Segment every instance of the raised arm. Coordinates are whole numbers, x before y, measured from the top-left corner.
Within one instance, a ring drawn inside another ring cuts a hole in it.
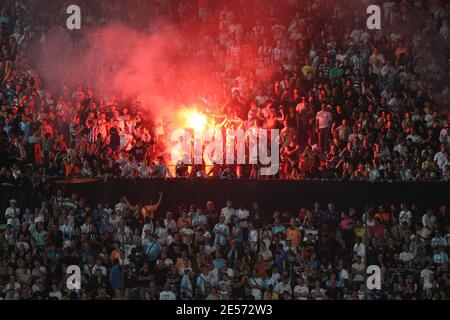
[[[158,201],[155,205],[156,209],[157,208],[161,205],[163,197],[164,192],[163,194],[163,192],[159,192],[159,197]]]

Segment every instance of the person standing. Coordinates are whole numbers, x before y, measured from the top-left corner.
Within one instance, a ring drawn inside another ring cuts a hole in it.
[[[332,117],[331,113],[327,110],[329,106],[322,104],[321,111],[318,112],[316,116],[316,127],[318,138],[319,148],[321,152],[325,152],[327,150],[328,146],[329,139],[330,133],[330,128],[332,121]]]

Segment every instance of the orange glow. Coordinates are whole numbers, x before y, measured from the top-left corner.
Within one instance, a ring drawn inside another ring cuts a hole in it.
[[[194,105],[193,107],[187,108],[182,108],[179,112],[179,116],[184,128],[191,129],[195,130],[196,132],[203,133],[206,128],[208,123],[208,119],[206,115],[198,111],[196,107]]]
[[[188,113],[187,118],[187,123],[188,127],[193,129],[199,132],[203,132],[206,126],[207,122],[207,117],[203,114],[202,114],[195,111],[191,113]]]

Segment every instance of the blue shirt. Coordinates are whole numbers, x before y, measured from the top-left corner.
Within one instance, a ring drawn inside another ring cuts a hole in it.
[[[119,267],[119,266],[115,265],[117,266],[113,266],[110,273],[110,278],[114,289],[121,289],[122,287],[122,273]]]
[[[234,233],[238,231],[240,228],[241,230],[241,232],[239,236],[235,236],[234,238],[238,243],[239,241],[239,243],[243,241],[243,239],[242,228],[238,225],[236,225],[232,227],[232,232]]]
[[[161,246],[159,242],[155,241],[156,242],[150,242],[145,245],[145,251],[148,257],[151,261],[156,261],[159,257],[160,252],[161,250]]]
[[[100,221],[102,216],[106,216],[108,215],[106,211],[103,209],[97,209],[93,211],[93,214],[92,214],[95,221]]]
[[[285,234],[286,233],[286,229],[283,225],[279,225],[277,226],[273,226],[271,232],[272,230],[272,234],[281,233]]]
[[[187,275],[184,275],[181,280],[181,286],[180,291],[181,293],[185,293],[187,297],[191,298],[193,291],[192,293],[193,288],[192,287],[192,283],[190,279]]]
[[[223,271],[224,267],[224,264],[225,260],[221,258],[219,259],[214,259],[212,262],[213,266],[220,271]]]
[[[195,215],[192,219],[192,226],[195,227],[200,226],[205,223],[207,222],[207,216],[205,215]]]
[[[229,233],[229,227],[225,224],[221,224],[219,223],[214,226],[213,231],[215,234],[215,240],[214,242],[215,244],[226,245],[227,241],[227,236]]]
[[[114,228],[112,224],[108,222],[105,223],[101,222],[100,223],[99,228],[100,226],[100,231],[103,233],[108,232],[112,233],[114,230]]]

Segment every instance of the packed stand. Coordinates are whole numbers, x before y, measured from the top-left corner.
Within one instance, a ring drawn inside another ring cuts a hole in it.
[[[67,195],[61,190],[56,190],[39,208],[25,208],[13,198],[4,212],[5,224],[0,229],[0,299],[11,300],[45,299],[58,300],[80,299],[85,300],[192,300],[290,300],[337,300],[396,299],[445,300],[449,298],[448,252],[450,237],[448,207],[421,208],[413,204],[387,204],[358,210],[350,208],[336,208],[333,203],[301,207],[298,212],[286,212],[281,209],[270,213],[256,203],[238,204],[228,201],[223,207],[211,201],[196,205],[173,204],[173,211],[161,212],[160,207],[165,198],[161,192],[158,200],[145,203],[130,203],[125,196],[116,203],[88,203],[76,194]],[[382,289],[369,290],[366,284],[368,266],[380,266]],[[69,290],[67,268],[74,265],[79,266],[81,273],[81,290]]]
[[[215,59],[217,71],[214,75],[222,91],[207,105],[223,117],[222,127],[281,129],[280,149],[281,161],[278,179],[309,179],[387,181],[449,180],[450,138],[448,114],[450,97],[449,76],[450,47],[449,4],[444,1],[396,1],[379,2],[383,18],[381,30],[368,30],[365,26],[367,16],[364,1],[284,1],[206,1],[163,1],[150,4],[131,1],[117,1],[81,2],[89,28],[118,21],[141,30],[148,24],[142,15],[146,4],[150,17],[165,17],[180,29],[198,33],[200,46],[191,48],[187,55],[199,56],[209,52]],[[1,4],[0,104],[0,149],[2,154],[0,176],[1,184],[42,183],[43,177],[94,178],[129,177],[190,177],[259,178],[254,166],[218,166],[208,172],[204,168],[180,166],[169,170],[165,138],[170,129],[170,119],[145,120],[141,117],[139,99],[100,95],[94,85],[81,84],[75,88],[61,88],[57,93],[45,88],[45,81],[34,70],[27,48],[45,42],[46,32],[53,26],[63,24],[67,16],[56,1],[27,1],[15,2],[8,0]],[[78,36],[64,38],[77,49]],[[246,56],[257,57],[251,62]]]

